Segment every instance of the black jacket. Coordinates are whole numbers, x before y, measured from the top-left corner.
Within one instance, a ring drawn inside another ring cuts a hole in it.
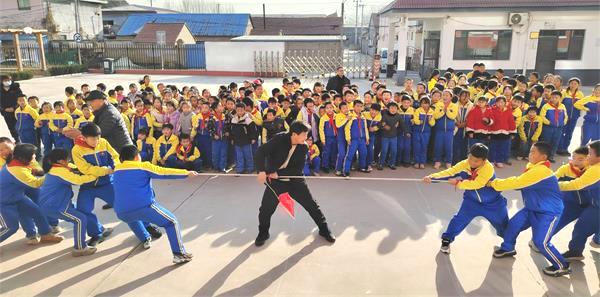
[[[126,145],[132,145],[133,143],[130,136],[123,119],[119,111],[115,107],[110,104],[106,103],[100,110],[94,111],[94,123],[100,127],[101,131],[101,136],[106,139],[113,148],[118,152]]]
[[[410,132],[402,120],[402,116],[397,113],[393,115],[388,112],[388,110],[384,110],[382,113],[382,119],[380,124],[383,137],[387,138],[391,138],[396,137],[400,134],[404,135],[405,134]],[[387,125],[391,128],[388,130],[382,128]]]
[[[343,86],[346,84],[350,84],[350,80],[345,76],[339,77],[337,74],[329,79],[327,83],[326,88],[327,91],[334,90],[343,95],[342,92]]]
[[[266,172],[267,174],[276,172],[281,176],[299,176],[303,175],[303,170],[306,158],[308,152],[308,148],[306,144],[297,145],[295,150],[291,157],[287,167],[283,169],[279,169],[286,159],[292,146],[291,141],[291,132],[283,132],[276,135],[264,145],[258,147],[254,157],[255,167],[258,172]]]
[[[244,145],[251,144],[252,140],[256,140],[258,135],[256,126],[250,117],[246,114],[241,118],[234,116],[231,120],[227,129],[229,132],[229,137],[232,141],[234,145]]]
[[[264,121],[263,124],[262,129],[266,130],[267,140],[268,141],[269,140],[275,135],[281,132],[285,132],[286,130],[285,125],[286,121],[278,117],[271,121],[272,122]]]
[[[22,94],[19,83],[13,83],[9,88],[7,91],[3,86],[0,86],[0,103],[1,111],[4,112],[6,108],[16,108],[18,95]]]

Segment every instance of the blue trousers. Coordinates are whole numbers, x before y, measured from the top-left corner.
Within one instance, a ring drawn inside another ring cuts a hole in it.
[[[144,151],[140,151],[140,156],[143,162],[144,161],[150,161],[148,162],[152,161],[153,156],[152,155],[150,152]]]
[[[388,138],[386,137],[382,137],[382,146],[381,153],[379,161],[379,165],[383,166],[386,165],[392,166],[396,164],[398,144],[398,137],[392,137]],[[389,153],[389,158],[388,156]]]
[[[178,220],[171,212],[157,203],[152,204],[132,211],[117,214],[120,219],[127,223],[132,229],[139,240],[144,241],[151,237],[144,227],[145,222],[151,223],[161,227],[165,228],[170,245],[173,254],[180,254],[185,253]]]
[[[199,158],[193,161],[185,161],[181,160],[174,156],[170,156],[167,160],[166,162],[166,166],[170,168],[185,169],[185,170],[196,171],[202,171],[202,167],[203,161]]]
[[[508,161],[510,154],[510,148],[511,142],[510,138],[508,139],[491,139],[490,158],[490,162],[495,163],[505,163]]]
[[[254,171],[253,155],[252,151],[252,147],[251,143],[246,145],[235,145],[236,161],[236,173],[242,173],[245,171],[251,172]]]
[[[555,234],[557,233],[567,225],[572,222],[578,219],[583,212],[588,206],[586,205],[582,205],[577,202],[570,199],[563,199],[563,203],[564,207],[563,212],[555,228],[554,233]],[[568,193],[570,194],[577,195],[575,192],[562,192],[563,196]]]
[[[453,163],[457,163],[467,158],[468,147],[467,146],[467,139],[465,135],[464,134],[464,128],[459,128],[453,138]]]
[[[45,235],[51,232],[46,216],[42,212],[38,205],[26,197],[23,197],[16,202],[4,204],[0,205],[0,242],[2,242],[15,233],[19,228],[20,217],[24,216],[27,217],[32,218],[36,225],[40,234]]]
[[[546,142],[550,144],[552,148],[550,154],[549,158],[554,159],[555,154],[557,150],[560,140],[561,134],[562,136],[563,127],[557,127],[546,125],[544,125],[542,129],[541,139]]]
[[[43,153],[44,155],[48,155],[53,148],[53,144],[52,137],[50,133],[46,133],[42,132],[41,135],[41,141],[44,148]]]
[[[37,145],[36,132],[34,128],[32,126],[32,129],[23,129],[17,130],[19,137],[20,143],[27,143],[35,145]]]
[[[73,146],[73,141],[69,138],[59,133],[53,133],[52,135],[53,143],[55,148],[61,148],[66,150],[70,152]]]
[[[205,166],[212,166],[212,139],[210,135],[196,135],[195,138],[195,144],[198,148],[200,152],[201,156],[200,158]]]
[[[554,215],[531,211],[527,209],[520,209],[509,221],[504,234],[504,240],[501,246],[502,250],[513,251],[515,247],[517,237],[519,233],[531,227],[532,231],[533,242],[547,260],[551,262],[552,266],[560,269],[564,268],[567,264],[565,260],[562,256],[550,242],[555,228],[559,219],[560,215]]]
[[[452,163],[453,159],[452,160],[453,138],[453,131],[436,130],[435,134],[434,155],[434,161],[437,162]]]
[[[575,128],[580,115],[579,113],[575,114],[575,110],[572,114],[572,117],[569,117],[567,123],[564,128],[562,132],[557,151],[561,152],[565,152],[568,151],[568,146],[570,145]]]
[[[325,144],[323,145],[322,160],[322,167],[325,168],[329,169],[330,168],[335,167],[337,156],[337,141],[335,137],[329,137],[331,138],[327,138]]]
[[[91,237],[96,237],[102,234],[104,228],[98,220],[97,216],[93,213],[95,201],[96,198],[99,198],[108,204],[113,206],[114,200],[114,190],[112,184],[108,184],[96,187],[82,186],[79,191],[76,205],[76,209],[87,217],[87,234]]]
[[[319,171],[321,167],[321,158],[317,156],[311,160],[306,162],[305,165],[303,172],[305,176],[310,176],[312,172],[317,173],[319,173]]]
[[[71,202],[65,211],[52,209],[42,209],[46,216],[64,220],[70,222],[74,224],[73,230],[74,236],[74,249],[82,249],[87,246],[86,241],[87,220],[87,216],[81,212],[77,210]]]
[[[345,139],[341,138],[338,135],[337,144],[337,154],[336,167],[336,171],[342,171],[344,166],[344,163],[346,155],[347,147],[348,145]]]
[[[427,149],[429,141],[430,135],[429,131],[422,132],[418,131],[413,134],[413,151],[415,163],[420,164],[425,164],[427,157]]]
[[[508,218],[506,198],[501,198],[492,203],[481,203],[468,199],[464,199],[459,210],[450,221],[446,231],[442,234],[442,238],[450,241],[454,241],[455,237],[460,234],[475,217],[483,217],[489,221],[496,231],[498,236],[503,236],[507,224],[509,220]]]
[[[359,169],[367,169],[367,147],[365,137],[360,139],[352,139],[348,147],[344,161],[344,173],[349,174],[354,157],[358,151],[359,159]]]
[[[212,165],[214,169],[221,171],[225,170],[227,163],[227,151],[228,143],[224,140],[212,140],[211,146],[212,146],[211,150],[212,156]]]
[[[595,234],[594,239],[596,242],[600,226],[600,209],[596,206],[591,206],[584,209],[574,227],[571,240],[569,243],[569,250],[580,253],[583,252],[587,238]]]
[[[396,163],[402,163],[406,164],[410,163],[411,159],[410,158],[412,143],[412,137],[410,136],[402,135],[402,134],[397,137],[397,154]]]
[[[594,123],[586,121],[583,122],[582,129],[581,142],[581,146],[585,146],[586,145],[591,141],[600,139],[600,123]]]
[[[381,139],[381,138],[380,134],[371,133],[369,134],[369,138],[370,140],[368,145],[367,143],[367,157],[366,161],[367,165],[372,165],[375,159],[375,145],[377,141],[381,141],[382,140],[377,140],[378,138]]]

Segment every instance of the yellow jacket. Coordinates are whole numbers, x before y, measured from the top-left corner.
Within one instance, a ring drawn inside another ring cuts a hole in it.
[[[422,116],[428,116],[428,124],[433,127],[435,124],[434,111],[431,107],[426,113],[423,108],[420,107],[415,110],[413,118],[413,124],[416,125],[421,125],[423,120],[422,121]]]
[[[312,160],[320,155],[320,151],[317,145],[313,143],[310,147],[309,150],[309,156],[310,160]]]
[[[165,135],[161,135],[156,141],[154,145],[154,154],[152,162],[153,164],[157,164],[158,160],[165,159],[165,160],[171,155],[176,153],[176,150],[179,143],[178,136],[172,135],[166,140]]]
[[[592,185],[600,181],[600,162],[589,167],[580,177],[570,181],[565,181],[559,182],[559,187],[561,191],[575,191],[583,189]]]
[[[191,143],[191,148],[189,152],[186,153],[186,150],[182,145],[178,145],[176,151],[176,155],[179,160],[186,161],[194,161],[200,157],[200,152],[197,147],[196,147],[192,144]]]
[[[522,141],[526,142],[530,136],[533,143],[538,141],[542,131],[542,121],[538,115],[533,121],[527,116],[526,116],[521,119],[520,124],[518,127],[518,133]],[[532,123],[536,127],[532,133],[531,129]],[[527,132],[525,131],[527,128]]]
[[[458,108],[456,104],[454,103],[450,103],[447,108],[446,110],[444,102],[440,101],[435,104],[434,113],[434,117],[436,120],[440,119],[445,116],[449,119],[451,120],[455,120],[458,114]]]
[[[83,116],[79,117],[75,122],[74,128],[78,129],[80,128],[82,123],[86,123],[93,122],[94,118],[94,116],[92,113],[88,119],[87,119]]]
[[[66,121],[67,125],[64,127],[70,127],[72,128],[74,124],[72,117],[66,112],[62,112],[64,113],[54,113],[52,117],[52,119],[49,123],[50,130],[54,132],[57,132],[59,128],[55,125],[55,121]]]

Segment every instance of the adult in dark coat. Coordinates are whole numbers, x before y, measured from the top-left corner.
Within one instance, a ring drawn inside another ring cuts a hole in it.
[[[106,139],[111,146],[118,152],[126,145],[132,145],[133,143],[124,121],[120,112],[106,100],[106,96],[102,92],[94,90],[85,99],[86,103],[90,105],[94,115],[94,120],[93,122],[101,128],[101,137]]]
[[[349,85],[350,84],[350,80],[344,75],[344,67],[340,66],[336,68],[336,75],[330,78],[329,79],[327,83],[326,88],[327,91],[334,90],[339,94],[342,94],[342,90],[344,85],[348,84]]]
[[[18,134],[15,127],[16,121],[15,110],[17,106],[17,98],[22,92],[18,83],[12,81],[12,77],[8,75],[1,75],[0,99],[0,113],[3,117],[7,125],[11,135],[17,143],[19,141]]]

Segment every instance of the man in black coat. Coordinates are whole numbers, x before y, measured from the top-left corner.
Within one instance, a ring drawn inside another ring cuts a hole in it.
[[[106,139],[111,146],[118,152],[126,145],[132,145],[133,143],[124,121],[120,112],[113,105],[109,104],[104,93],[94,90],[85,99],[86,103],[90,105],[94,115],[94,120],[93,122],[101,128],[101,137]]]
[[[350,80],[344,75],[344,67],[340,66],[336,68],[336,75],[330,78],[329,79],[327,83],[326,88],[327,91],[334,90],[339,94],[342,94],[343,87],[344,85],[348,85],[350,84]]]
[[[12,81],[11,76],[7,75],[1,75],[1,81],[2,85],[0,88],[0,113],[3,117],[7,125],[11,135],[16,142],[19,142],[19,139],[17,131],[15,127],[17,121],[15,114],[15,110],[17,106],[17,98],[22,92],[18,83]]]
[[[336,239],[329,229],[325,217],[316,201],[312,197],[304,178],[295,178],[289,179],[279,178],[279,176],[302,176],[308,149],[305,142],[310,128],[300,121],[295,121],[290,125],[289,132],[283,132],[276,135],[265,144],[259,147],[255,155],[255,165],[258,172],[258,181],[263,184],[270,184],[265,189],[259,211],[259,233],[255,241],[255,246],[262,246],[269,237],[270,220],[279,202],[278,195],[288,192],[290,196],[306,209],[319,228],[319,235],[323,237],[330,243],[334,243]]]

